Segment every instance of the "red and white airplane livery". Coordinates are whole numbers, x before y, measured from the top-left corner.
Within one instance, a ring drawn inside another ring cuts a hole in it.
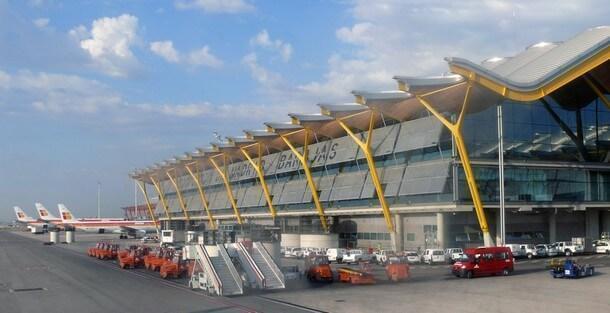
[[[48,226],[48,222],[40,221],[29,216],[19,207],[18,206],[14,206],[14,210],[17,218],[18,223],[26,224],[29,229],[32,229],[32,227],[39,228],[44,228]]]
[[[61,219],[61,223],[65,226],[71,226],[79,230],[87,232],[106,233],[104,232],[121,233],[127,232],[130,233],[149,233],[156,232],[157,229],[155,223],[151,220],[142,220],[135,221],[122,219],[108,218],[76,219],[74,216],[66,206],[62,204],[58,204],[58,207]]]

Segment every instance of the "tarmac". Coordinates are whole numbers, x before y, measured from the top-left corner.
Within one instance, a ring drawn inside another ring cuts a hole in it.
[[[45,246],[41,242],[48,239],[48,235],[38,235],[0,231],[0,312],[224,312],[336,312],[341,313],[378,312],[450,312],[454,313],[475,312],[555,312],[559,313],[586,312],[610,312],[608,293],[610,285],[610,255],[589,255],[575,257],[582,263],[589,263],[595,266],[596,274],[592,277],[577,279],[553,279],[545,268],[546,259],[520,260],[515,264],[515,272],[508,277],[498,276],[469,279],[456,278],[449,273],[449,264],[411,265],[411,276],[406,282],[394,283],[388,281],[381,266],[373,265],[373,271],[378,281],[376,285],[356,286],[343,283],[309,283],[305,279],[288,281],[286,290],[267,292],[251,292],[247,295],[234,297],[211,297],[189,289],[183,280],[163,280],[155,273],[141,269],[122,270],[112,261],[102,261],[86,256],[86,249],[102,238],[119,243],[124,247],[135,242],[131,240],[118,240],[116,235],[104,235],[77,233],[77,244]],[[304,265],[302,260],[283,258],[282,265]],[[332,264],[333,270],[347,265]]]
[[[4,313],[103,312],[144,312],[148,313],[161,312],[184,312],[195,313],[218,312],[317,312],[296,305],[286,304],[256,296],[246,296],[234,298],[207,296],[176,282],[163,280],[155,273],[148,274],[142,271],[121,270],[113,261],[101,261],[87,256],[83,244],[66,245],[62,244],[50,246],[43,245],[42,241],[48,239],[48,235],[39,235],[34,239],[31,234],[0,231],[0,312]],[[77,233],[76,238],[88,236]]]

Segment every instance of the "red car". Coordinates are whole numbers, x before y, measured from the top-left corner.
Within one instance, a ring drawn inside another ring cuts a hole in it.
[[[465,249],[464,253],[461,258],[457,259],[452,268],[452,273],[456,276],[470,278],[478,276],[485,276],[501,274],[502,275],[509,275],[514,269],[513,255],[509,247],[482,247],[484,248]]]

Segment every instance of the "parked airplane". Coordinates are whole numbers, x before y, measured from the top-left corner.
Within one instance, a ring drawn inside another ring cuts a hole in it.
[[[39,216],[41,220],[55,224],[61,224],[61,219],[57,217],[52,214],[40,203],[35,203],[35,206]]]
[[[61,219],[63,225],[67,226],[71,226],[77,229],[89,232],[103,233],[107,232],[118,233],[131,233],[129,234],[156,232],[156,228],[155,224],[152,220],[136,221],[121,219],[106,218],[96,219],[76,219],[74,216],[66,206],[62,204],[58,204],[58,207]]]
[[[16,206],[14,206],[14,210],[17,218],[18,223],[26,224],[28,228],[34,232],[42,232],[48,227],[48,223],[44,222],[42,222],[27,215],[20,207]]]

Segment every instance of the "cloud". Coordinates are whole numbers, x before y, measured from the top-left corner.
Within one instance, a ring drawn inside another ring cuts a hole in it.
[[[183,10],[188,9],[200,9],[207,13],[228,13],[233,14],[246,12],[250,12],[254,10],[254,6],[244,0],[176,0],[175,3],[176,8]]]
[[[196,66],[204,66],[214,68],[218,68],[222,66],[223,62],[218,58],[211,53],[209,48],[207,45],[199,49],[193,51],[189,53],[186,59],[186,63]]]
[[[150,50],[154,53],[166,60],[167,62],[174,63],[179,63],[180,59],[178,51],[173,47],[173,41],[157,41],[150,43]]]
[[[12,75],[0,70],[0,105],[17,110],[22,110],[27,108],[14,106],[30,106],[39,111],[53,113],[96,113],[100,111],[115,108],[123,102],[120,95],[104,84],[94,80],[85,79],[74,75],[57,74],[42,72],[36,73],[28,71],[20,71]]]
[[[43,28],[47,27],[50,21],[50,19],[48,18],[39,18],[34,20],[33,21],[34,25],[39,28]]]
[[[321,79],[297,85],[296,89],[307,98],[328,98],[330,102],[355,89],[379,90],[396,88],[396,84],[391,78],[395,75],[437,75],[449,71],[444,56],[461,56],[478,62],[493,56],[511,56],[536,42],[564,40],[590,27],[607,23],[607,18],[610,14],[610,7],[604,4],[604,0],[588,0],[580,2],[490,0],[482,1],[438,1],[418,0],[414,1],[384,0],[377,1],[357,0],[351,2],[346,11],[354,20],[351,24],[338,28],[335,32],[336,37],[343,45],[329,56],[327,70]]]
[[[275,72],[269,70],[263,66],[259,64],[258,59],[256,53],[249,53],[242,58],[242,64],[246,66],[249,70],[253,79],[254,79],[259,83],[263,85],[268,87],[272,87],[279,86],[282,80],[281,75]]]
[[[181,53],[174,48],[172,41],[158,41],[150,43],[150,50],[167,61],[167,62],[184,64],[193,67],[203,66],[211,68],[219,68],[223,66],[223,61],[211,53],[209,46],[205,46],[201,48],[189,52],[185,54]]]
[[[286,43],[279,39],[273,40],[270,37],[268,31],[264,29],[254,37],[250,39],[250,45],[258,46],[273,50],[278,52],[284,62],[289,61],[292,55],[293,50],[290,43]]]
[[[80,41],[80,47],[88,53],[95,67],[108,75],[116,77],[127,77],[140,66],[131,49],[138,39],[138,18],[129,14],[124,14],[117,17],[106,17],[94,20],[90,32],[82,25],[75,28],[70,31],[70,35]]]

